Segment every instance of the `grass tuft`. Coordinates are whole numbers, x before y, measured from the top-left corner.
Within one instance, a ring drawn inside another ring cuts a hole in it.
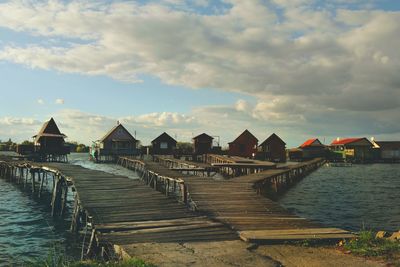
[[[394,241],[383,238],[375,238],[375,233],[371,231],[361,231],[358,236],[358,237],[349,241],[345,242],[343,246],[345,250],[357,255],[367,256],[372,257],[383,256],[389,258],[396,254],[400,253],[400,241]]]

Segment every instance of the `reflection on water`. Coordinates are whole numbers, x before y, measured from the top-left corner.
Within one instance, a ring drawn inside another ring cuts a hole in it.
[[[307,177],[284,195],[279,201],[284,206],[290,210],[303,217],[310,218],[329,226],[333,226],[356,231],[363,228],[370,229],[379,229],[391,231],[395,231],[400,230],[400,190],[400,164],[373,164],[369,165],[354,165],[351,167],[323,167]]]

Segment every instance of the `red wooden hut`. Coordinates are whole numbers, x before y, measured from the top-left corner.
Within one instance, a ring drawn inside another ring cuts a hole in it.
[[[238,156],[242,157],[253,158],[255,155],[257,151],[258,139],[251,133],[246,129],[246,130],[233,141],[229,143],[229,150],[228,152],[230,156]]]

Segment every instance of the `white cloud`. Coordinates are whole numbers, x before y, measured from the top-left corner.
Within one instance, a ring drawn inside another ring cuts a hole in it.
[[[65,103],[64,99],[59,98],[55,100],[55,103],[59,105],[63,105]]]
[[[398,52],[400,45],[400,12],[372,9],[378,1],[323,1],[305,0],[243,1],[235,0],[223,1],[228,7],[212,14],[197,13],[195,8],[186,1],[168,0],[143,4],[131,2],[43,1],[13,1],[0,3],[0,26],[22,33],[40,36],[45,40],[51,39],[68,40],[63,46],[35,43],[24,45],[3,42],[0,52],[0,59],[42,69],[90,75],[105,75],[124,82],[138,82],[142,74],[157,76],[165,83],[193,88],[212,88],[243,93],[257,97],[257,104],[253,107],[242,99],[231,107],[201,107],[197,110],[231,122],[239,120],[243,123],[242,128],[256,124],[261,128],[264,122],[272,122],[280,127],[314,128],[316,134],[348,127],[360,127],[360,131],[374,131],[382,134],[399,128],[388,119],[396,120],[400,105],[400,56]],[[160,127],[182,123],[187,126],[200,122],[204,125],[212,125],[216,121],[194,111],[194,120],[191,114],[156,113],[125,119],[149,127]],[[196,1],[197,5],[207,4],[212,1]],[[312,126],[317,122],[325,127]]]
[[[40,105],[43,105],[45,103],[43,99],[37,99],[37,103]]]

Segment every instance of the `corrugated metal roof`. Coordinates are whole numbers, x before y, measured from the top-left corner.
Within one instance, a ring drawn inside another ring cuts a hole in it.
[[[309,139],[303,143],[300,147],[301,148],[303,148],[308,147],[312,145],[317,141],[318,141],[318,145],[321,145],[322,147],[322,143],[321,143],[318,138],[312,138],[314,139]]]
[[[359,141],[364,139],[366,138],[345,138],[343,139],[335,140],[330,144],[333,145],[344,145]]]

